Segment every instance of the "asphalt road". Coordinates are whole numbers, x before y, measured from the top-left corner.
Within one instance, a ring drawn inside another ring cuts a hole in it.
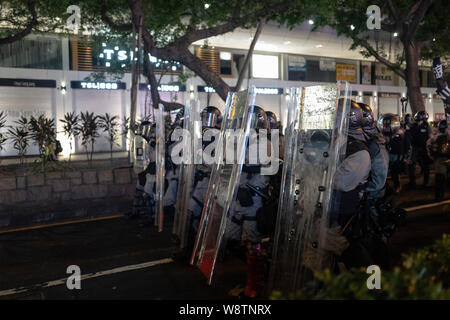
[[[213,286],[208,286],[205,278],[197,268],[172,258],[178,250],[171,237],[169,220],[164,231],[160,233],[153,227],[141,227],[138,220],[126,220],[121,217],[109,220],[79,223],[39,229],[0,234],[0,299],[137,299],[221,299],[229,297],[228,292],[244,280],[245,263],[232,257],[225,261],[236,274],[230,273],[223,280],[220,276]],[[80,267],[82,275],[112,270],[112,274],[82,280],[82,290],[68,290],[65,284],[45,287],[47,282],[67,278],[66,268],[71,265],[76,265]],[[161,260],[165,263],[130,271],[116,271],[112,269]],[[22,288],[26,286],[26,292],[10,295],[5,290]]]
[[[0,234],[0,299],[178,299],[182,300],[197,299],[226,299],[235,298],[245,282],[245,263],[237,258],[228,256],[222,264],[223,275],[220,268],[218,280],[211,286],[206,285],[206,279],[197,268],[172,258],[178,250],[171,236],[171,219],[166,219],[165,231],[158,233],[154,227],[141,227],[138,220],[126,220],[120,217],[108,220],[78,223]],[[402,253],[430,244],[441,237],[443,233],[450,233],[450,203],[424,208],[408,212],[407,225],[399,229],[389,241],[393,265],[398,263]],[[79,265],[82,274],[89,277],[81,281],[81,290],[68,290],[64,281],[68,276],[66,270],[69,265]],[[431,203],[431,189],[407,192],[399,198],[399,203],[411,206],[412,197],[416,192],[421,193],[422,199],[412,203],[416,205]],[[16,293],[8,290],[22,288],[24,292]],[[50,282],[60,279],[63,281],[54,283]]]

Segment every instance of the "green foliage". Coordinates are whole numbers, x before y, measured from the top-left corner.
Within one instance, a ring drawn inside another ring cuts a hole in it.
[[[32,116],[29,123],[30,131],[30,136],[33,141],[38,145],[41,156],[44,156],[47,147],[56,142],[56,134],[55,123],[54,119],[48,118],[41,114],[38,118]]]
[[[92,156],[93,158],[95,140],[99,137],[99,123],[98,116],[95,116],[94,113],[90,113],[88,111],[80,113],[80,123],[78,127],[78,131],[81,138],[81,143],[85,150],[88,161],[92,161]],[[87,150],[90,144],[90,152]]]
[[[18,126],[8,128],[9,139],[13,141],[13,148],[17,150],[20,158],[20,163],[23,164],[25,155],[29,145],[30,136],[29,129],[29,123],[27,118],[22,116],[19,120],[15,121]]]
[[[324,25],[329,25],[335,29],[339,35],[344,35],[350,38],[356,37],[373,41],[380,40],[379,44],[384,43],[391,43],[393,46],[401,42],[403,34],[407,29],[403,29],[407,25],[407,16],[413,6],[421,1],[413,0],[392,1],[398,18],[397,20],[389,9],[386,1],[382,0],[341,0],[339,1],[320,1],[320,10],[317,10],[319,17],[315,26]],[[448,12],[441,9],[447,7],[447,1],[443,0],[438,0],[433,2],[419,26],[416,33],[413,35],[412,40],[422,43],[421,53],[422,59],[429,60],[437,56],[448,57],[450,50],[450,43],[448,40],[448,30],[450,27],[450,19],[448,19]],[[366,10],[371,5],[378,5],[381,9],[381,15],[383,18],[380,30],[369,31],[366,24],[367,20]],[[373,48],[381,55],[388,58],[390,51],[388,47],[377,46],[372,42]],[[392,55],[390,60],[399,67],[404,61],[404,55]],[[392,33],[398,32],[398,37],[393,38]],[[373,55],[368,52],[364,51],[366,57]],[[351,49],[356,49],[358,45],[354,44]]]
[[[111,158],[112,160],[112,156],[113,146],[114,144],[118,145],[116,141],[119,135],[119,131],[120,123],[118,122],[119,118],[118,116],[113,116],[111,117],[107,112],[104,116],[99,116],[99,127],[103,129],[104,130],[102,131],[107,133],[107,137],[110,144],[110,148]]]
[[[2,132],[2,129],[6,127],[5,125],[6,123],[6,115],[2,110],[0,113],[0,151],[4,149],[4,145],[8,138],[6,134]]]
[[[29,124],[30,132],[30,136],[33,141],[38,145],[41,159],[41,166],[43,172],[46,166],[46,160],[52,160],[56,155],[56,136],[55,119],[47,118],[43,115],[41,115],[37,118],[31,116]]]
[[[382,271],[381,278],[381,290],[369,290],[366,285],[367,278],[369,277],[365,269],[357,270],[338,274],[334,274],[327,270],[321,273],[316,273],[315,277],[319,281],[321,289],[318,294],[312,295],[304,293],[296,297],[302,299],[359,299],[368,300],[381,299],[385,300],[408,299],[450,299],[450,235],[443,235],[442,239],[437,241],[431,246],[403,255],[402,264],[391,271]],[[283,297],[279,292],[275,292],[271,295],[273,299],[282,299]]]
[[[76,116],[74,112],[68,112],[64,115],[64,119],[59,120],[64,124],[63,127],[63,131],[65,136],[69,139],[70,150],[69,159],[69,163],[71,159],[72,149],[72,142],[73,138],[77,136],[79,132],[78,131],[78,127],[79,117],[77,114]]]

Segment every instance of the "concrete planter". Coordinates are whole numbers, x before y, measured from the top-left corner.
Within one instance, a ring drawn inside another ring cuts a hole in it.
[[[0,173],[0,229],[80,218],[94,217],[127,212],[131,209],[133,197],[135,190],[136,176],[131,168],[126,163],[111,163],[105,160],[104,162],[94,163],[92,168],[82,163],[74,164],[64,170],[45,173],[17,172],[6,172]]]

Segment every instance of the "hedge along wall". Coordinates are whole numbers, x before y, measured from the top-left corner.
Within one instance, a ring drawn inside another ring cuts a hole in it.
[[[44,174],[32,174],[0,175],[0,228],[27,226],[42,223],[122,213],[130,211],[135,190],[136,178],[132,168],[113,168],[103,167],[89,169],[83,168],[61,172],[52,172]]]

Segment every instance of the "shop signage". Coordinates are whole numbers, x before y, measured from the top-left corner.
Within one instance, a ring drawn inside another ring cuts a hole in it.
[[[340,64],[336,64],[336,80],[338,81],[342,80],[340,81],[356,82],[356,77],[357,75],[356,70],[356,66],[354,65]]]
[[[126,83],[122,82],[100,82],[80,81],[71,81],[71,88],[74,89],[80,89],[101,90],[125,90],[126,88]]]
[[[24,87],[43,88],[56,88],[56,81],[54,80],[46,80],[28,79],[24,79],[4,78],[0,78],[0,86]]]
[[[158,91],[165,92],[182,92],[186,91],[186,87],[181,85],[171,84],[160,84],[158,87]],[[139,85],[139,90],[150,90],[150,85],[142,83],[140,84]]]
[[[335,71],[336,69],[336,63],[334,59],[321,58],[319,62],[319,67],[321,71]]]

